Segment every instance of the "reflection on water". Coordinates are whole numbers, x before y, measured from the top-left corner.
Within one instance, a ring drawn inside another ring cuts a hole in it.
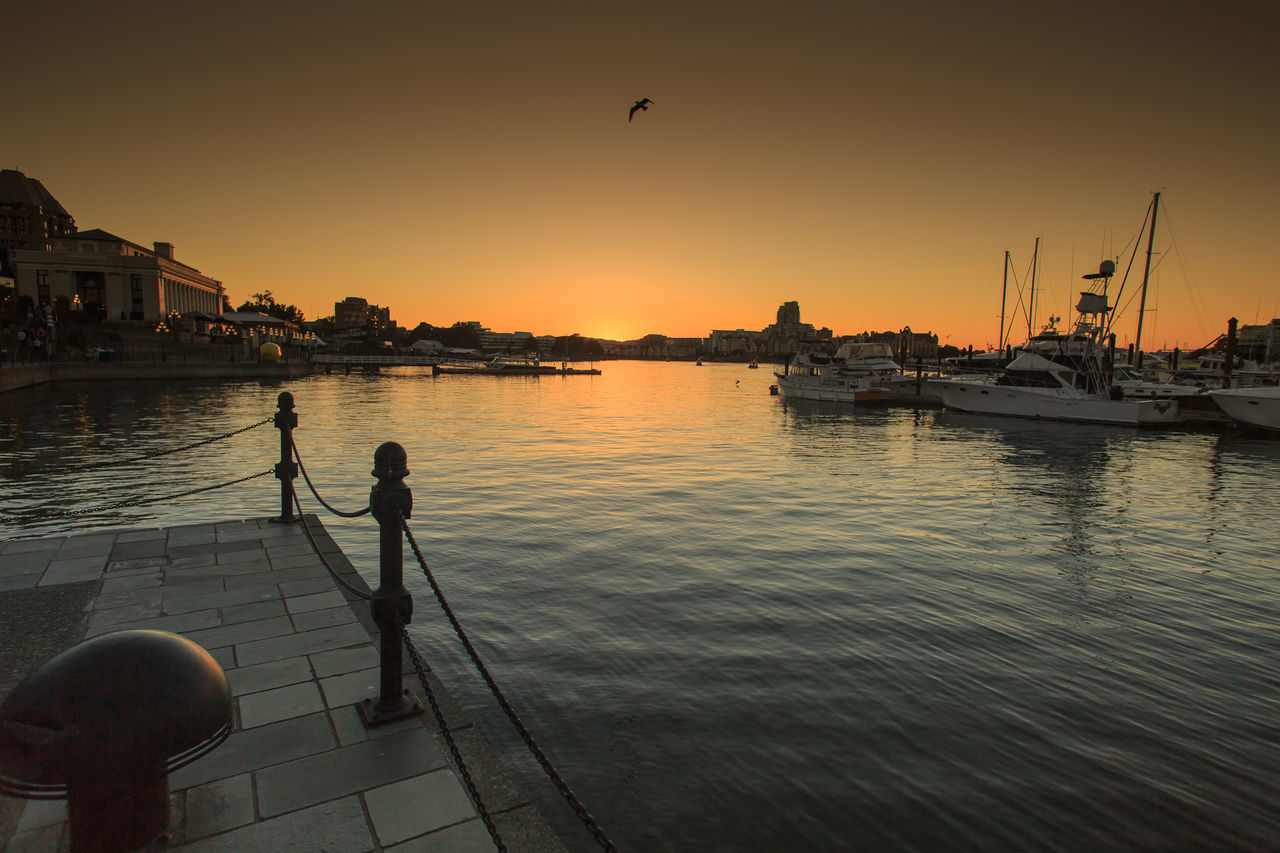
[[[628,849],[1079,849],[1083,847],[1269,847],[1280,831],[1280,767],[1274,627],[1280,620],[1280,585],[1275,576],[1280,442],[993,419],[922,409],[857,407],[781,400],[746,366],[619,362],[595,377],[433,377],[406,367],[377,376],[320,376],[279,385],[66,385],[6,396],[0,419],[0,533],[25,535],[67,529],[41,513],[232,479],[275,460],[277,434],[270,428],[120,470],[59,475],[69,460],[140,455],[267,418],[281,389],[298,398],[298,447],[317,487],[333,505],[352,510],[367,500],[373,449],[388,439],[406,445],[414,495],[413,530],[467,630],[543,746],[614,839]],[[422,580],[414,578],[415,638],[575,851],[592,847],[467,669]],[[125,508],[83,523],[133,526],[276,514],[275,481],[261,480],[166,505]],[[369,519],[326,519],[326,526],[369,579],[376,574],[376,527]]]

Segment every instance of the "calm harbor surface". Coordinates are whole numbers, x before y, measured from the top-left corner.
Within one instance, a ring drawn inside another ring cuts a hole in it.
[[[772,373],[740,366],[610,361],[599,377],[436,377],[416,368],[275,382],[63,383],[5,394],[0,410],[0,537],[35,536],[88,528],[157,526],[278,513],[279,485],[268,477],[170,502],[71,517],[54,515],[214,485],[272,467],[279,436],[269,425],[196,449],[122,467],[71,471],[71,467],[168,449],[238,429],[270,416],[280,390],[296,396],[301,459],[326,501],[348,511],[367,503],[373,450],[386,439],[406,446],[415,505],[410,525],[448,598],[500,684],[571,786],[622,849],[1018,849],[1272,847],[1280,836],[1280,677],[1275,630],[1280,623],[1280,442],[1227,432],[1148,431],[982,418],[939,411],[788,404],[766,393]],[[415,600],[413,634],[441,678],[482,728],[572,850],[594,845],[527,754],[467,664],[420,573],[405,569]],[[378,531],[370,519],[325,518],[327,529],[375,587]],[[302,491],[305,511],[323,511]]]

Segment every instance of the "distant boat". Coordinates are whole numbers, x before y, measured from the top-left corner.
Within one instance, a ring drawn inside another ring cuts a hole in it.
[[[758,369],[759,367],[758,363],[756,359],[752,359],[752,360],[748,365],[748,369]]]
[[[834,355],[803,353],[794,357],[784,373],[775,373],[779,394],[784,398],[851,403],[918,400],[921,396],[916,379],[903,375],[887,344],[855,341],[843,344]]]
[[[701,358],[698,358],[695,366],[703,366],[703,362]]]
[[[1209,391],[1208,394],[1226,414],[1238,422],[1270,431],[1280,432],[1280,386],[1254,386],[1242,388],[1224,389]]]

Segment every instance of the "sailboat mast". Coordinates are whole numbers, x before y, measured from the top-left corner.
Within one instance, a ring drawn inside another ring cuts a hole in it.
[[[1004,264],[1002,292],[1002,302],[1000,326],[1000,330],[998,338],[998,348],[1003,352],[1005,345],[1005,334],[1004,323],[1006,311],[1007,293],[1007,284],[1010,252],[1007,249],[1004,254]]]
[[[1034,337],[1033,323],[1034,319],[1035,297],[1035,282],[1037,270],[1038,258],[1038,249],[1041,237],[1037,237],[1033,254],[1033,264],[1031,273],[1028,324],[1028,339]]]
[[[1156,192],[1153,198],[1146,259],[1140,299],[1140,306],[1134,348],[1136,355],[1136,368],[1140,369],[1142,365],[1141,337],[1145,310],[1145,304],[1153,251],[1154,238],[1160,193]]]

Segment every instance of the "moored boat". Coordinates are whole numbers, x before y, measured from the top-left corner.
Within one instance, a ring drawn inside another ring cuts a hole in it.
[[[776,373],[778,393],[784,398],[852,403],[907,401],[929,396],[924,386],[914,378],[903,375],[887,344],[851,340],[840,346],[834,355],[802,353],[794,357],[784,373]]]
[[[1207,393],[1227,415],[1240,423],[1271,431],[1280,432],[1280,386],[1253,386],[1239,388],[1212,390]]]

